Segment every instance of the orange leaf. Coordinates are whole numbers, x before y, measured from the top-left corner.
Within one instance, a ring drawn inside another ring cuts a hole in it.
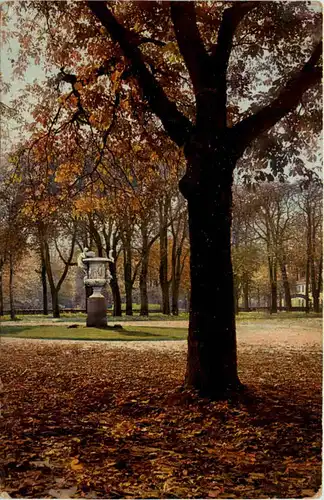
[[[76,458],[72,459],[72,460],[70,464],[71,469],[75,471],[79,471],[83,469],[83,465],[81,464],[77,458]]]

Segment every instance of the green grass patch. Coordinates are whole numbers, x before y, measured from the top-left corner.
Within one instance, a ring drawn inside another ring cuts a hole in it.
[[[127,327],[115,330],[102,328],[93,328],[80,325],[76,328],[69,328],[66,326],[55,325],[47,326],[18,326],[2,325],[0,329],[0,337],[8,337],[42,339],[91,340],[183,340],[187,338],[187,329],[183,328],[147,327]]]

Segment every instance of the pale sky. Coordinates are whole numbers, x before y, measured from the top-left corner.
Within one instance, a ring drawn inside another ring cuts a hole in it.
[[[37,65],[31,60],[22,79],[13,75],[11,60],[16,60],[18,56],[19,44],[13,37],[9,42],[1,46],[0,71],[4,82],[10,84],[9,93],[1,92],[0,101],[11,107],[11,101],[19,96],[20,92],[24,90],[27,85],[32,83],[36,80],[39,82],[46,80],[46,74],[42,64]],[[3,153],[15,142],[19,139],[19,130],[21,127],[15,119],[7,120],[4,124],[4,120],[0,116],[1,122],[1,129],[5,131],[1,136],[1,152]],[[33,119],[28,112],[22,100],[22,107],[16,110],[22,118],[28,122]],[[0,4],[9,4],[0,0]]]

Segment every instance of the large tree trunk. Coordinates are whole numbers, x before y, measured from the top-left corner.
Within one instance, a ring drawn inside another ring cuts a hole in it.
[[[203,180],[199,183],[200,190],[188,195],[190,250],[191,292],[188,343],[188,355],[186,377],[186,385],[198,389],[201,394],[211,397],[220,397],[228,391],[240,386],[237,371],[237,364],[233,277],[231,257],[231,212],[232,202],[231,189],[232,179],[214,179],[216,169],[210,173],[211,179]],[[180,187],[186,197],[186,186],[181,180]]]
[[[12,254],[10,252],[9,257],[9,292],[10,312],[10,317],[12,321],[16,318],[14,302],[14,291],[13,287],[14,269]]]
[[[285,306],[287,311],[291,311],[292,308],[291,297],[290,287],[288,278],[286,265],[285,260],[286,259],[282,259],[280,263],[282,278],[283,286],[284,290]],[[281,302],[280,305],[281,307]]]
[[[43,311],[43,315],[48,315],[48,306],[47,287],[47,277],[45,261],[43,257],[41,259],[41,271],[42,291]]]

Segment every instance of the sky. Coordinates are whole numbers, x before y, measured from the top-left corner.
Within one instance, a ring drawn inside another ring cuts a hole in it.
[[[26,85],[30,84],[37,80],[38,82],[45,81],[49,73],[46,74],[41,60],[40,65],[36,65],[32,60],[29,64],[23,78],[19,78],[13,75],[11,60],[17,59],[19,47],[18,42],[13,38],[8,42],[1,45],[0,71],[3,81],[10,84],[10,88],[8,92],[1,92],[0,101],[10,107],[12,99],[16,98],[25,89]],[[11,145],[19,140],[21,125],[14,119],[7,120],[0,116],[1,124],[1,154],[10,149]],[[17,110],[24,121],[29,122],[33,119],[22,102],[22,107]],[[0,0],[0,7],[8,8],[8,2],[4,2]],[[8,29],[12,28],[12,23],[8,23]],[[2,29],[7,29],[2,27]]]

